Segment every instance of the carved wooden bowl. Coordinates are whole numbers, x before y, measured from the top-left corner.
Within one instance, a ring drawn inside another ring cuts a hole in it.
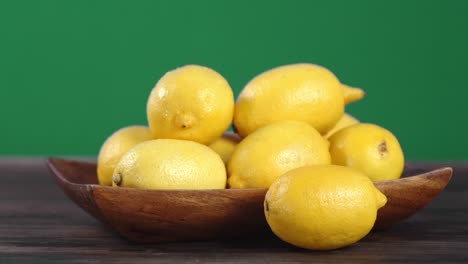
[[[272,235],[263,214],[263,202],[267,189],[235,189],[213,190],[148,190],[128,188],[116,188],[97,185],[96,164],[77,161],[52,158],[48,158],[48,166],[55,179],[66,195],[79,206],[106,225],[110,227],[129,240],[143,243],[234,238],[239,237],[256,237]],[[379,210],[376,223],[374,228],[385,228],[398,223],[407,218],[426,205],[445,188],[451,178],[452,168],[442,168],[417,175],[394,180],[375,182],[376,187],[386,195],[388,200],[387,204]],[[415,175],[411,170],[406,170],[405,175]]]

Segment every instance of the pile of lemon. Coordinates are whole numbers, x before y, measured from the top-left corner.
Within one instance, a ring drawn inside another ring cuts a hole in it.
[[[227,81],[217,72],[209,68],[196,65],[189,65],[167,72],[157,83],[151,92],[147,104],[148,127],[140,126],[125,127],[113,133],[102,146],[98,158],[98,179],[101,185],[150,189],[213,189],[236,188],[269,188],[264,203],[264,210],[267,221],[274,233],[283,240],[300,247],[319,250],[334,249],[354,243],[369,233],[375,223],[377,210],[386,204],[386,197],[375,188],[372,181],[395,179],[400,177],[404,164],[403,154],[397,139],[387,130],[376,125],[362,123],[344,112],[346,104],[359,100],[365,95],[362,90],[341,84],[334,74],[325,68],[314,64],[294,64],[274,68],[259,75],[247,83],[235,102],[232,91]],[[232,123],[235,133],[225,132]]]

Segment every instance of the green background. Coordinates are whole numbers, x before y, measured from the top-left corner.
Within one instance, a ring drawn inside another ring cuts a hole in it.
[[[380,1],[376,0],[358,1],[143,1],[0,1],[0,155],[96,155],[103,140],[121,126],[146,123],[145,110],[147,96],[155,83],[167,71],[185,64],[199,64],[211,67],[226,77],[237,95],[247,81],[259,73],[275,66],[299,62],[311,62],[325,66],[334,72],[343,83],[364,88],[368,95],[365,100],[351,105],[346,110],[363,121],[377,123],[389,129],[398,137],[408,160],[468,160],[467,88],[468,66],[468,1]]]

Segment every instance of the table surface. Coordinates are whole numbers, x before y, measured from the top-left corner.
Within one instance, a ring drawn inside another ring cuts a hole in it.
[[[414,263],[445,262],[459,263],[468,261],[468,171],[468,164],[460,163],[438,162],[411,164],[426,169],[448,166],[454,167],[454,176],[446,189],[428,206],[406,221],[385,231],[373,232],[357,244],[338,250],[323,252],[316,252],[299,249],[282,242],[278,239],[239,241],[174,243],[147,245],[133,244],[124,240],[102,225],[66,198],[53,180],[45,165],[45,159],[5,159],[0,159],[0,177],[3,181],[0,185],[0,263],[181,263],[334,263],[338,262],[353,263],[398,263],[407,262]]]

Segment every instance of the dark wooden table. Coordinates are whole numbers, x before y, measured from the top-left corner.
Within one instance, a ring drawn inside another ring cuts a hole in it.
[[[68,200],[55,183],[47,170],[43,159],[0,159],[0,264],[15,263],[209,263],[393,263],[468,263],[468,164],[459,163],[429,163],[411,164],[428,169],[448,165],[454,167],[454,175],[447,189],[427,207],[408,220],[385,231],[373,232],[360,242],[352,246],[339,250],[324,252],[315,252],[303,250],[290,246],[277,239],[241,241],[174,243],[169,244],[141,245],[133,244],[120,238]]]

